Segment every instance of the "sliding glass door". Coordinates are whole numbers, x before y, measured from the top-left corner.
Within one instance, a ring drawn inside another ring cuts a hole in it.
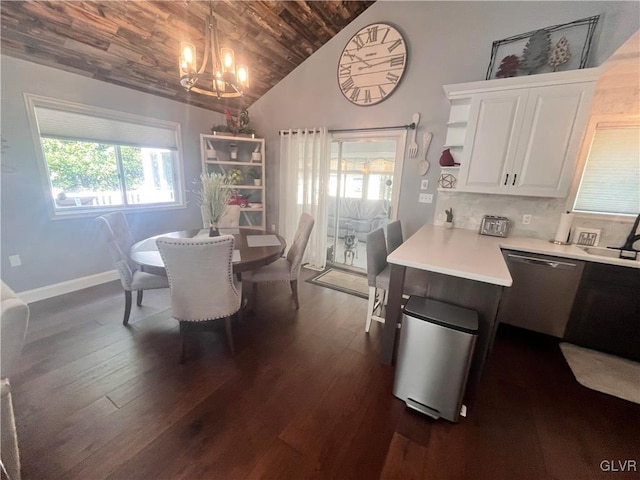
[[[377,228],[384,228],[389,221],[396,218],[406,131],[385,131],[333,134],[330,153],[331,157],[330,177],[328,187],[327,262],[337,267],[361,270],[366,270],[366,235]]]

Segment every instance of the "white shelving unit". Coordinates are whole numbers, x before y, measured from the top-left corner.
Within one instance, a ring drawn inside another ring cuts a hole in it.
[[[265,139],[239,136],[200,134],[201,146],[202,170],[205,173],[216,173],[228,175],[234,170],[239,170],[242,174],[238,184],[228,185],[235,193],[248,201],[249,205],[241,208],[240,227],[266,229],[266,198],[265,175]],[[260,185],[255,184],[253,179],[257,176],[260,180]],[[258,159],[256,153],[260,154]]]

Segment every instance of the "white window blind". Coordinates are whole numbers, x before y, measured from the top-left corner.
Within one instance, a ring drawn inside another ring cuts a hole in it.
[[[102,116],[85,114],[78,112],[41,106],[35,106],[35,112],[41,137],[52,137],[62,139],[71,139],[102,143],[108,143],[141,147],[160,148],[177,150],[176,125],[151,125],[118,118],[107,118]]]
[[[640,211],[640,126],[603,126],[597,125],[584,169],[574,205],[574,211],[581,212],[626,215],[638,215]]]

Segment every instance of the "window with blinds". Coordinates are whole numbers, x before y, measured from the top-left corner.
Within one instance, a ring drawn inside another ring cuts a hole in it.
[[[184,204],[179,150],[180,126],[175,123],[34,96],[25,95],[34,134],[37,138],[42,155],[43,172],[55,215],[69,215],[99,210],[153,208]]]
[[[635,216],[640,213],[640,125],[636,124],[610,123],[598,123],[593,130],[591,143],[574,203],[573,210],[577,212],[616,215],[628,215]]]

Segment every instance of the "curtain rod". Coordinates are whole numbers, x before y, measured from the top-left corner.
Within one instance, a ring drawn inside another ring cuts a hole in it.
[[[370,131],[384,130],[397,129],[407,129],[414,130],[416,127],[415,121],[410,124],[406,125],[401,125],[385,127],[356,128],[348,129],[329,129],[327,133],[342,133],[347,132]],[[280,130],[278,134],[283,135],[289,134],[289,131],[285,130]],[[294,134],[298,134],[296,130],[295,130],[290,133]],[[313,129],[310,131],[314,132],[317,130]]]

